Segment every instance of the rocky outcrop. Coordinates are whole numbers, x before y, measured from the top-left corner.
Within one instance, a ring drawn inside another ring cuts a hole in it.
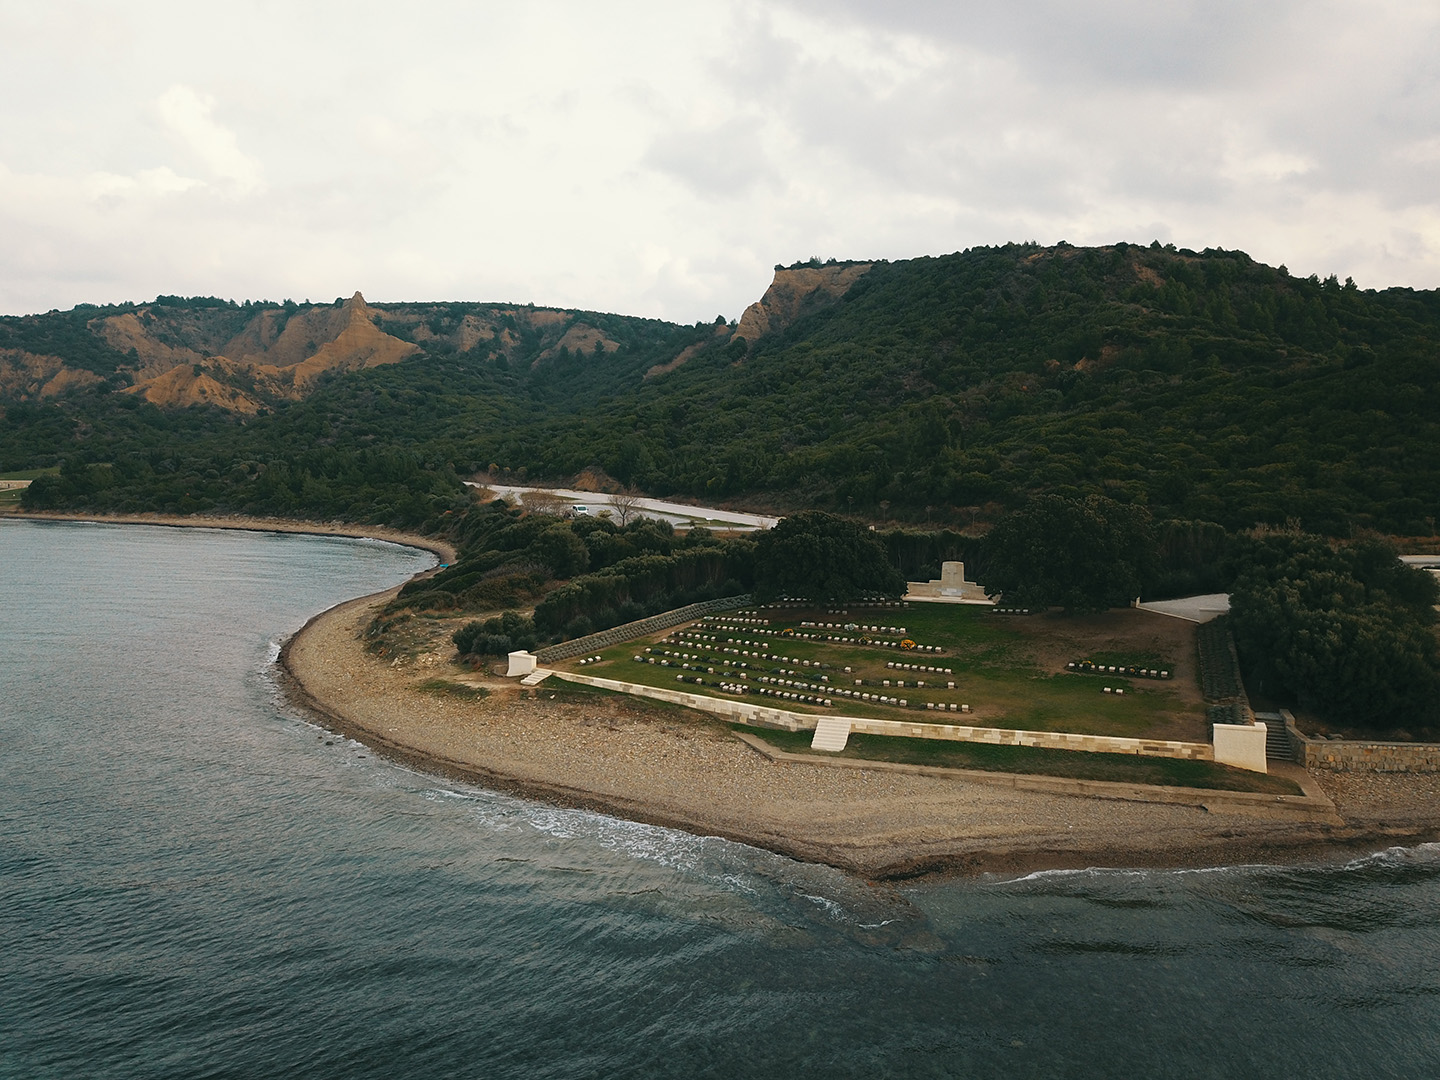
[[[844,294],[874,264],[868,263],[850,263],[778,269],[770,286],[761,299],[747,308],[740,319],[733,336],[752,343],[768,334],[784,329],[802,316],[829,304]]]
[[[569,327],[560,339],[539,354],[535,364],[557,356],[563,348],[570,353],[584,356],[607,355],[619,349],[620,344],[607,336],[600,330],[584,322],[578,321]]]
[[[138,383],[127,392],[137,394],[153,404],[170,407],[182,407],[208,405],[247,415],[255,415],[262,406],[257,399],[234,386],[221,381],[200,365],[185,364],[176,366],[164,373]],[[214,369],[224,376],[236,374],[233,365],[221,364]]]
[[[163,332],[178,333],[180,328],[155,320],[147,309],[105,319],[100,332],[113,347],[137,357],[136,380],[130,391],[159,406],[211,405],[251,415],[261,409],[263,397],[296,399],[308,391],[322,375],[395,363],[419,351],[419,346],[386,333],[376,326],[374,313],[359,292],[343,304],[299,309],[265,308],[222,344],[218,354],[163,340]],[[190,327],[191,338],[203,337],[203,328]]]
[[[53,397],[73,389],[96,385],[103,381],[101,377],[89,371],[67,367],[59,357],[38,355],[18,350],[0,349],[0,397],[18,400]]]

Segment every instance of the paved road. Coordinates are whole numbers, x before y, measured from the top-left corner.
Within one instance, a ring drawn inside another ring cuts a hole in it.
[[[778,522],[779,518],[646,498],[636,499],[643,516],[666,520],[677,525],[717,525],[728,529],[745,530],[761,530],[771,528]],[[565,489],[496,484],[481,484],[471,482],[470,486],[487,487],[499,496],[513,495],[517,498],[527,492],[542,492],[556,496],[577,507],[584,506],[590,515],[612,509],[609,495]]]
[[[1146,602],[1139,605],[1140,609],[1158,612],[1198,623],[1206,622],[1228,612],[1230,607],[1228,594],[1206,594],[1170,600]]]

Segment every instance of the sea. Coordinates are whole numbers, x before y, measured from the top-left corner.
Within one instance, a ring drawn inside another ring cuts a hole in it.
[[[735,843],[532,802],[404,769],[321,727],[284,700],[274,667],[281,643],[319,610],[400,582],[435,561],[422,551],[375,541],[250,532],[6,520],[0,533],[0,1077],[310,1077],[861,1077],[1405,1077],[1440,1077],[1440,849],[1427,845],[1310,867],[1242,865],[1175,871],[1096,867],[1090,870],[879,884]]]

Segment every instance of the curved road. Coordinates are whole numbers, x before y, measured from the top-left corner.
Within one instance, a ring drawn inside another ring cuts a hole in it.
[[[769,529],[778,522],[779,518],[646,498],[637,496],[636,504],[643,516],[657,518],[682,526],[717,526],[728,529],[751,531]],[[600,493],[541,487],[467,482],[468,486],[487,488],[502,497],[512,495],[518,498],[525,493],[540,492],[558,497],[574,507],[585,507],[585,513],[596,514],[603,510],[613,510],[610,496]]]

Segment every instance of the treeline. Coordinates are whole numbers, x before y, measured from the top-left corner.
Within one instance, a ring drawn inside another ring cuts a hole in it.
[[[65,458],[58,474],[41,476],[23,492],[22,507],[28,510],[83,510],[109,513],[156,512],[183,514],[209,513],[379,523],[431,533],[447,532],[447,518],[468,507],[470,496],[454,472],[403,451],[377,450],[352,451],[322,450],[237,461],[223,455],[200,457],[156,450],[146,454],[131,454],[103,464],[88,464],[78,457]]]
[[[1440,304],[1434,292],[1364,291],[1336,280],[1297,279],[1233,251],[1184,252],[1157,248],[1049,249],[1013,245],[874,267],[840,301],[757,343],[740,362],[720,340],[674,370],[597,402],[563,404],[525,428],[483,433],[473,455],[562,477],[592,463],[645,490],[715,497],[768,493],[780,504],[955,525],[996,518],[1031,494],[1100,495],[1147,506],[1157,519],[1209,520],[1233,529],[1297,519],[1315,530],[1340,535],[1368,526],[1410,535],[1433,532],[1440,468],[1428,448],[1440,437]]]
[[[1406,289],[1361,290],[1346,282],[1295,277],[1231,250],[1190,251],[1120,244],[1105,248],[1006,246],[874,266],[838,301],[757,342],[735,343],[723,321],[690,327],[590,313],[583,317],[621,348],[562,351],[520,319],[502,356],[494,342],[459,351],[465,315],[494,305],[430,305],[428,321],[395,326],[427,351],[403,363],[328,379],[312,396],[248,421],[203,408],[166,413],[102,389],[10,408],[0,430],[0,469],[48,466],[74,455],[92,466],[152,448],[232,463],[327,449],[394,449],[463,475],[493,467],[508,478],[565,480],[591,466],[656,495],[760,499],[780,509],[823,508],[844,515],[954,531],[996,521],[1034,495],[1100,496],[1147,508],[1155,520],[1211,522],[1230,531],[1291,523],[1339,538],[1368,529],[1403,535],[1432,535],[1440,503],[1440,294]],[[121,358],[84,328],[98,308],[3,322],[0,345],[76,357],[94,371],[112,370]],[[228,307],[179,307],[175,318],[217,320],[241,317]],[[653,367],[684,353],[684,364],[646,377]]]
[[[399,593],[388,614],[400,611],[474,611],[536,604],[531,631],[546,641],[574,637],[703,599],[743,592],[753,583],[754,542],[747,539],[721,539],[698,527],[679,537],[670,524],[642,517],[622,527],[604,518],[563,519],[546,513],[531,513],[499,501],[471,508],[449,532],[461,551],[456,563],[434,576],[409,583]],[[521,635],[515,626],[496,627],[483,633],[515,639]]]
[[[1233,553],[1232,629],[1251,690],[1294,702],[1339,726],[1399,729],[1410,735],[1440,726],[1440,654],[1435,629],[1440,590],[1431,574],[1401,564],[1390,545],[1374,538],[1340,546],[1315,535],[1291,533],[1240,538]]]

